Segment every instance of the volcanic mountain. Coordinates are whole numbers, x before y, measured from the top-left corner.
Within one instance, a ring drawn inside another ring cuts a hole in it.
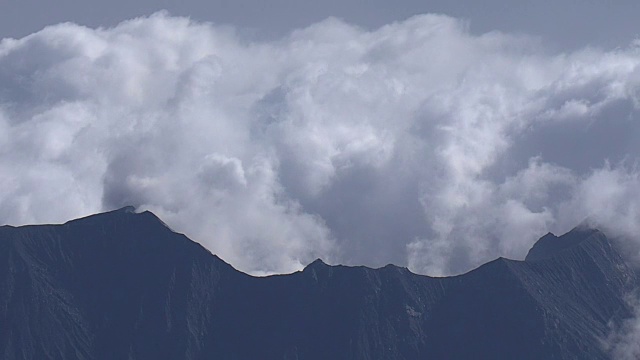
[[[0,228],[0,352],[4,359],[606,359],[610,357],[602,343],[614,325],[632,314],[624,297],[637,285],[637,276],[603,232],[581,226],[562,236],[546,235],[533,246],[524,262],[499,258],[461,276],[439,278],[417,275],[404,268],[391,265],[381,268],[330,266],[318,259],[298,273],[256,278],[240,272],[183,235],[174,232],[150,212],[136,213],[131,207],[59,224]]]

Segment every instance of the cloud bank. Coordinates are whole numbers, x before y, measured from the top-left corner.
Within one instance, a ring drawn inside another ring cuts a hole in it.
[[[4,39],[0,44],[0,209],[0,222],[14,224],[56,222],[129,204],[154,211],[169,224],[244,271],[261,274],[295,271],[319,256],[331,262],[377,266],[392,262],[428,275],[457,274],[498,256],[522,258],[534,241],[548,231],[565,232],[588,216],[620,236],[640,233],[640,174],[637,163],[640,152],[640,42],[612,51],[588,48],[568,53],[551,53],[537,39],[495,32],[472,36],[464,22],[446,16],[422,15],[370,31],[330,18],[275,41],[249,42],[232,29],[159,13],[107,28],[92,29],[68,23],[52,26],[21,39]]]

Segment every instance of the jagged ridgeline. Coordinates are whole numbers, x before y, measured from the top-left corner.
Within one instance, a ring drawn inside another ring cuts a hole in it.
[[[601,343],[614,323],[631,314],[624,297],[636,283],[636,276],[604,234],[594,229],[578,228],[563,236],[545,235],[530,251],[525,262],[500,258],[461,276],[438,278],[416,275],[406,269],[390,265],[379,269],[325,265],[320,259],[294,274],[257,278],[241,273],[185,236],[172,231],[151,212],[135,213],[131,207],[60,224],[0,228],[0,351],[4,359],[504,359],[608,359],[608,355]]]

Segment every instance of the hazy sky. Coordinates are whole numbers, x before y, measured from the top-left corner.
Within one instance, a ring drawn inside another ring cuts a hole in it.
[[[55,2],[3,1],[0,10],[0,134],[0,223],[18,224],[56,222],[127,205],[153,210],[165,221],[242,270],[258,274],[295,271],[319,256],[328,262],[377,266],[393,263],[431,275],[459,273],[499,256],[523,258],[534,241],[548,231],[563,232],[589,217],[616,235],[640,234],[640,122],[640,43],[636,39],[638,2],[569,1],[495,2],[408,1],[404,2],[360,1],[276,1],[104,2],[70,1]]]
[[[496,0],[477,1],[467,0],[405,0],[397,1],[375,0],[272,0],[268,1],[250,0],[189,0],[173,1],[169,0],[107,1],[85,0],[57,0],[53,2],[38,0],[0,0],[0,37],[21,37],[52,24],[69,21],[92,27],[103,26],[109,27],[129,18],[146,15],[164,9],[175,15],[188,16],[195,20],[227,24],[242,28],[245,33],[255,37],[268,38],[278,37],[294,29],[334,16],[356,25],[371,29],[396,21],[400,21],[417,14],[430,13],[439,13],[467,20],[473,33],[481,33],[494,30],[525,33],[543,38],[547,44],[563,48],[590,45],[609,47],[624,46],[640,34],[636,17],[640,12],[640,2],[631,0],[610,1],[600,0],[516,0],[512,1]]]

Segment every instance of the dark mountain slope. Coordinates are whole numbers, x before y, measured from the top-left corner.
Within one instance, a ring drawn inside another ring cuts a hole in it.
[[[464,275],[447,278],[424,277],[392,265],[379,269],[327,265],[318,260],[295,274],[257,278],[243,274],[182,235],[173,232],[150,212],[136,214],[130,207],[57,225],[0,227],[0,350],[6,359],[421,359],[425,358],[470,359],[516,358],[521,359],[607,359],[598,339],[606,337],[609,323],[630,315],[623,297],[636,283],[636,277],[604,235],[593,229],[577,229],[561,237],[547,235],[531,249],[526,262],[498,259]]]
[[[0,303],[11,304],[0,310],[0,319],[8,318],[8,322],[2,321],[3,332],[8,332],[0,340],[4,350],[12,354],[6,358],[105,358],[180,358],[192,352],[200,353],[203,336],[211,329],[211,319],[218,303],[215,290],[224,282],[235,283],[237,278],[248,278],[181,235],[173,233],[151,213],[136,214],[124,210],[98,215],[56,226],[3,227],[0,233],[1,253],[9,259],[0,263],[4,280],[0,297]],[[26,311],[15,312],[24,306]],[[21,291],[10,291],[11,286]]]

